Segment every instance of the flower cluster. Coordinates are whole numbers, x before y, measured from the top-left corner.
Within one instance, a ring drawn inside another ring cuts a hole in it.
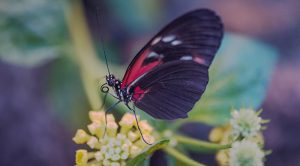
[[[242,141],[234,142],[230,151],[229,152],[229,165],[232,166],[263,166],[263,162],[264,154],[263,152],[258,145],[254,142],[248,140],[244,140]]]
[[[251,109],[241,109],[239,111],[235,109],[232,113],[232,117],[229,125],[222,127],[214,128],[211,132],[209,137],[211,141],[216,142],[222,144],[228,144],[232,143],[232,148],[226,150],[222,150],[217,153],[216,157],[219,165],[224,166],[263,166],[263,160],[265,155],[261,147],[263,147],[264,141],[261,131],[263,129],[262,124],[266,122],[266,121],[259,117],[260,111],[258,113]]]
[[[251,109],[240,109],[240,111],[236,110],[235,110],[230,114],[232,114],[232,118],[230,122],[232,127],[232,134],[238,137],[240,136],[246,138],[252,137],[256,135],[261,129],[262,120],[258,115],[256,112]]]
[[[113,115],[107,115],[107,128],[105,134],[105,113],[101,111],[90,111],[89,116],[92,123],[87,126],[90,134],[81,129],[77,130],[73,141],[78,144],[86,144],[92,149],[91,153],[84,149],[76,150],[76,166],[99,165],[107,165],[116,166],[125,165],[125,162],[130,159],[133,158],[143,151],[147,146],[140,137],[140,133],[137,129],[136,123],[134,115],[127,113],[121,119],[117,125]],[[151,134],[153,133],[153,129],[146,121],[143,120],[138,122],[142,131],[145,139],[148,143],[154,143],[155,139]]]

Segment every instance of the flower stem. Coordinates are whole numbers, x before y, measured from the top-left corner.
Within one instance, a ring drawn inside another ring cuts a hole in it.
[[[175,135],[175,139],[179,142],[177,143],[181,143],[185,145],[191,150],[199,151],[209,153],[219,151],[217,150],[227,149],[231,147],[231,144],[229,144],[223,145],[209,142],[192,138],[180,135]]]
[[[96,55],[95,49],[94,49],[91,37],[89,33],[84,14],[82,7],[81,1],[76,1],[70,2],[70,7],[67,11],[65,15],[68,22],[68,26],[75,50],[75,60],[79,67],[84,87],[87,97],[92,109],[99,109],[101,106],[101,102],[100,97],[98,93],[99,91],[97,87],[97,81],[99,81],[100,77],[105,75],[104,71],[104,66],[99,60]]]
[[[190,158],[173,148],[169,146],[168,146],[163,149],[163,150],[170,155],[174,157],[178,160],[185,164],[185,165],[194,166],[205,166],[205,165],[198,162]]]

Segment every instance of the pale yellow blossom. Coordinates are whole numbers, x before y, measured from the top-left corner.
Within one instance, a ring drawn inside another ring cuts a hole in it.
[[[91,122],[87,127],[90,134],[81,129],[77,131],[73,139],[75,143],[80,144],[87,144],[88,146],[94,152],[89,152],[86,150],[81,149],[76,152],[76,166],[90,166],[94,165],[97,166],[101,165],[122,166],[126,165],[126,161],[136,156],[142,152],[148,145],[142,140],[139,132],[137,127],[134,115],[128,113],[123,116],[119,123],[116,122],[114,116],[109,114],[107,117],[106,133],[104,136],[105,128],[105,113],[100,111],[90,111],[89,115]],[[152,136],[153,132],[153,128],[145,121],[140,121],[139,123],[142,131],[144,135],[144,139],[149,143],[154,143],[156,139]]]
[[[78,144],[83,144],[87,142],[90,138],[90,134],[89,136],[84,130],[81,129],[77,130],[77,131],[74,137],[73,136],[73,141]]]

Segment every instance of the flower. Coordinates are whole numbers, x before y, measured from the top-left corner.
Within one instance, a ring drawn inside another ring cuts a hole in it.
[[[76,153],[76,165],[77,165],[81,166],[82,164],[82,166],[87,165],[88,158],[88,154],[86,150],[77,150]]]
[[[102,111],[89,111],[89,117],[92,122],[87,126],[89,133],[88,133],[81,129],[77,130],[77,131],[73,139],[74,142],[78,144],[87,144],[92,152],[82,149],[76,151],[76,166],[97,165],[107,165],[118,166],[125,165],[127,160],[133,158],[139,154],[148,146],[141,138],[139,131],[137,130],[137,126],[134,115],[127,113],[123,116],[119,123],[116,122],[114,116],[110,114],[107,117],[107,127],[105,135],[105,113]],[[151,134],[153,133],[153,127],[146,121],[144,120],[139,122],[141,130],[145,139],[149,143],[154,143],[155,139]]]
[[[231,113],[232,117],[230,123],[232,127],[232,134],[237,137],[242,136],[240,137],[247,138],[254,136],[260,131],[262,126],[261,125],[263,121],[262,120],[254,110],[250,109],[240,109],[240,111],[235,110]]]
[[[76,153],[76,165],[81,166],[87,166],[88,162],[89,159],[93,157],[94,154],[91,152],[87,152],[86,150],[80,149],[81,150],[77,150]]]
[[[264,120],[259,117],[260,111],[257,113],[251,109],[242,109],[239,111],[236,110],[232,112],[232,118],[229,124],[225,125],[226,126],[217,127],[211,130],[209,137],[210,141],[221,144],[232,144],[232,149],[227,149],[218,151],[216,155],[216,159],[219,165],[223,166],[227,166],[232,162],[237,160],[237,155],[233,156],[234,148],[242,142],[236,142],[240,140],[248,142],[255,147],[264,147],[264,138],[261,131],[263,128],[262,124],[269,121]],[[245,165],[248,166],[246,162],[246,164],[241,164],[241,166]]]
[[[209,140],[213,142],[217,142],[217,143],[221,142],[224,135],[226,131],[226,128],[224,127],[217,127],[215,128],[214,128],[210,131],[209,136]]]
[[[211,132],[209,137],[211,141],[221,144],[229,144],[235,141],[236,141],[236,139],[232,134],[232,128],[230,125],[226,125],[228,126],[214,128]],[[228,165],[230,158],[229,153],[230,153],[229,149],[224,149],[226,150],[221,150],[217,152],[216,157],[216,159],[219,165],[222,166],[228,166]],[[264,139],[262,133],[260,132],[258,132],[255,136],[247,138],[247,139],[245,140],[250,141],[262,147],[263,147],[264,143]]]
[[[77,131],[75,135],[75,137],[73,137],[73,141],[77,143],[77,144],[81,144],[86,143],[89,139],[90,137],[91,136],[87,134],[84,130],[80,129],[78,130]]]
[[[233,143],[232,147],[229,152],[229,165],[232,166],[263,166],[263,162],[264,154],[263,152],[256,143],[247,140],[243,140],[243,141]]]

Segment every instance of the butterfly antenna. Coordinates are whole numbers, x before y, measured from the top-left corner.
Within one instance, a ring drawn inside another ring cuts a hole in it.
[[[104,41],[101,35],[101,28],[99,28],[98,37],[100,40],[101,45],[103,52],[103,54],[104,56],[107,69],[107,70],[110,76],[110,72],[108,64],[107,55],[105,49],[104,44],[103,40]],[[97,6],[96,11],[97,27],[100,27],[100,22],[101,20],[99,12],[100,12],[100,7],[98,7]]]
[[[132,109],[128,106],[127,106],[129,109],[133,111],[137,125],[137,127],[141,136],[142,139],[146,144],[151,145],[153,144],[148,143],[145,139],[143,135],[139,126],[139,123],[136,115],[135,106],[134,109]]]

